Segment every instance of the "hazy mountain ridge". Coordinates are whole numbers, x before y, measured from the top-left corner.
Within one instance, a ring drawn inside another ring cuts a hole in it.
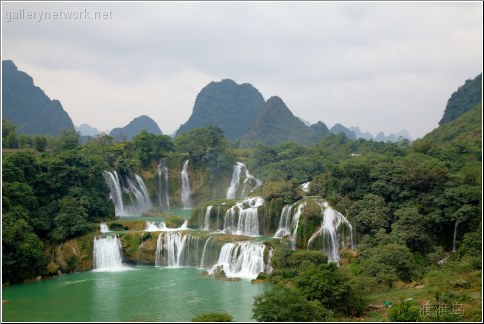
[[[15,124],[17,133],[31,135],[56,135],[66,130],[74,130],[74,125],[70,117],[58,100],[51,100],[40,87],[35,86],[32,77],[26,73],[18,70],[15,64],[9,60],[2,60],[2,108],[3,118],[8,120]]]
[[[113,137],[117,141],[131,140],[135,136],[145,129],[148,133],[150,133],[157,135],[162,135],[162,132],[156,122],[145,114],[134,119],[125,126],[124,127],[116,128],[112,129],[109,135]]]
[[[184,133],[191,129],[213,125],[221,128],[229,140],[235,140],[245,135],[247,131],[254,121],[258,112],[264,107],[264,99],[261,93],[254,87],[250,84],[246,83],[240,85],[229,79],[224,79],[219,82],[211,82],[202,89],[196,98],[192,113],[188,120],[178,128],[177,135]]]

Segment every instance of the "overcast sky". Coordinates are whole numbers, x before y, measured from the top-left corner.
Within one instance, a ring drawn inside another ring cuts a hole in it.
[[[283,2],[203,3],[169,2],[125,3],[2,3],[2,58],[11,60],[53,99],[59,99],[76,126],[86,123],[103,131],[125,125],[135,117],[145,114],[154,119],[165,134],[171,134],[190,117],[196,96],[207,83],[228,78],[238,83],[252,83],[266,99],[275,95],[280,96],[295,115],[312,123],[322,120],[329,128],[338,122],[346,126],[359,126],[362,131],[393,133],[405,128],[413,138],[420,137],[437,127],[449,97],[467,79],[473,78],[482,71],[483,8],[481,1],[464,3],[374,2],[325,2],[291,3]],[[102,19],[86,19],[86,11],[92,18],[97,11]],[[39,18],[40,13],[51,15],[51,19]],[[35,12],[37,16],[28,19],[27,15]]]

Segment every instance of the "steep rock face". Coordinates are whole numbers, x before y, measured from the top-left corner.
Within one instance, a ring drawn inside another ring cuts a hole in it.
[[[246,147],[250,146],[254,146],[258,144],[271,145],[279,145],[288,141],[304,144],[310,144],[315,143],[320,136],[318,133],[324,132],[324,127],[317,125],[311,128],[307,126],[289,110],[281,98],[275,96],[267,100],[263,110],[258,114],[256,119],[246,135],[241,139],[240,146]]]
[[[114,139],[118,141],[125,140],[130,140],[139,133],[143,130],[145,130],[149,133],[157,135],[162,135],[162,132],[156,122],[145,114],[134,119],[129,123],[125,126],[120,128],[115,128],[111,130],[110,134]]]
[[[66,130],[74,130],[73,122],[58,100],[52,100],[46,95],[42,89],[34,85],[33,79],[27,74],[18,70],[14,63],[9,60],[4,60],[2,64],[2,106],[3,118],[13,122],[16,126],[17,133],[31,135],[56,135]]]
[[[261,110],[264,104],[264,99],[258,90],[251,85],[246,83],[239,85],[229,79],[225,79],[219,82],[212,82],[203,88],[197,96],[192,114],[186,123],[180,126],[177,135],[184,133],[191,129],[213,125],[220,127],[224,132],[225,136],[231,140],[235,140],[241,137],[245,134],[256,117],[257,112]]]
[[[452,94],[448,101],[444,114],[442,118],[439,123],[439,125],[445,124],[457,118],[475,106],[482,101],[482,72],[472,80],[466,80],[464,85],[460,86],[458,90]]]

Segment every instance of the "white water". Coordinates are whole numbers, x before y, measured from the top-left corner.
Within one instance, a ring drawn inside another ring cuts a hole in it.
[[[200,244],[200,237],[189,234],[184,235],[180,232],[164,232],[166,233],[160,233],[157,242],[155,261],[156,266],[178,267],[197,266],[200,264],[200,252],[202,252]],[[202,253],[206,253],[204,249]]]
[[[124,207],[122,199],[122,193],[120,184],[118,176],[116,171],[111,172],[107,171],[104,171],[104,176],[107,183],[110,188],[110,198],[112,199],[115,206],[115,214],[118,216],[122,216],[125,214],[124,209]]]
[[[303,183],[301,186],[301,190],[306,193],[310,192],[309,191],[309,186],[311,182],[305,182],[307,183]]]
[[[282,238],[282,237],[287,235],[291,235],[290,226],[291,226],[292,214],[292,209],[293,205],[287,205],[283,207],[281,214],[279,225],[279,227],[274,236],[274,238]]]
[[[159,181],[159,189],[158,193],[159,205],[161,209],[163,206],[167,209],[171,208],[170,207],[169,193],[168,182],[168,178],[169,172],[168,168],[164,159],[162,159],[158,165],[157,169],[158,173]],[[162,179],[164,179],[164,189],[162,183]]]
[[[106,223],[100,223],[100,232],[102,233],[106,233],[110,231]]]
[[[94,271],[109,272],[124,271],[130,268],[123,266],[122,261],[122,250],[121,243],[118,237],[114,235],[111,236],[94,238],[93,251],[93,265]]]
[[[207,248],[208,248],[212,241],[210,236],[205,242],[203,249],[202,254],[200,265],[201,268],[205,268],[206,266],[205,262]]]
[[[239,198],[243,199],[247,198],[249,193],[262,185],[262,182],[258,179],[254,178],[249,172],[246,167],[244,163],[236,162],[232,175],[231,182],[226,194],[226,199],[235,199],[236,197],[237,189],[240,183],[241,177],[244,176],[245,178],[243,182],[243,187]]]
[[[291,234],[291,243],[293,251],[296,247],[296,244],[297,232],[299,221],[302,211],[305,205],[305,202],[304,202],[299,205],[297,210],[293,218],[292,223],[293,230]]]
[[[264,251],[265,247],[262,243],[256,242],[238,242],[234,243],[228,243],[224,244],[221,250],[217,264],[213,266],[211,273],[212,275],[217,266],[222,266],[227,277],[237,277],[251,279],[256,278],[259,273],[267,270],[270,271],[268,267],[264,264]]]
[[[457,230],[459,222],[460,221],[456,221],[455,223],[453,237],[453,245],[452,252],[456,252],[456,242]]]
[[[308,250],[316,238],[323,237],[323,243],[322,250],[328,257],[328,261],[338,263],[340,259],[339,251],[342,246],[345,245],[345,238],[351,248],[352,246],[352,226],[342,214],[332,209],[326,201],[319,205],[322,207],[323,220],[320,229],[314,233],[308,241]],[[344,228],[346,227],[350,229],[349,237],[345,237]],[[341,228],[342,233],[338,235],[338,233]]]
[[[209,223],[211,210],[213,206],[208,206],[206,212],[205,211],[204,225],[203,230],[209,230]]]
[[[259,235],[258,207],[263,206],[264,202],[263,198],[259,197],[253,197],[236,203],[234,206],[227,210],[224,220],[224,232],[239,235],[255,236]]]
[[[187,230],[187,228],[188,220],[185,220],[180,227],[176,228],[170,228],[166,227],[166,223],[162,221],[158,223],[157,222],[153,222],[147,221],[145,224],[145,230],[143,231],[152,232],[160,231],[167,232],[174,232],[178,231]]]
[[[182,190],[181,199],[182,207],[183,209],[187,209],[191,208],[191,194],[192,196],[188,174],[188,165],[189,159],[184,162],[183,168],[181,172],[182,182]]]

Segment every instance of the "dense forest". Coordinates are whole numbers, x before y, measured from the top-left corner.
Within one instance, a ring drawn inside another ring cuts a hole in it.
[[[267,243],[273,247],[272,274],[260,274],[259,279],[274,283],[273,287],[254,300],[253,317],[259,321],[319,321],[346,320],[363,315],[370,319],[400,321],[454,321],[462,318],[452,312],[420,315],[417,301],[403,299],[406,291],[422,286],[420,297],[434,304],[466,304],[465,320],[481,320],[482,222],[482,103],[463,109],[458,116],[413,143],[403,139],[396,143],[349,139],[343,134],[327,134],[312,146],[287,142],[277,146],[260,145],[250,148],[241,148],[226,138],[222,129],[216,126],[192,129],[172,139],[168,136],[151,134],[145,131],[128,140],[120,142],[105,134],[94,137],[81,146],[79,133],[67,131],[56,137],[18,135],[13,124],[3,119],[2,146],[3,151],[2,170],[3,190],[2,233],[2,283],[14,283],[48,273],[49,246],[96,231],[101,221],[114,218],[114,206],[103,174],[104,170],[115,170],[122,175],[151,172],[160,160],[176,156],[186,157],[208,175],[204,182],[216,186],[222,175],[230,174],[235,161],[242,161],[265,184],[255,192],[266,200],[292,204],[306,194],[300,190],[301,183],[310,182],[308,195],[322,197],[349,220],[357,232],[355,249],[342,250],[339,266],[333,263],[320,251],[303,249],[292,250],[287,240],[272,240]],[[370,311],[368,303],[385,300],[398,293],[402,300],[388,311]],[[309,205],[302,216],[302,226],[315,226],[313,219],[320,212]]]

